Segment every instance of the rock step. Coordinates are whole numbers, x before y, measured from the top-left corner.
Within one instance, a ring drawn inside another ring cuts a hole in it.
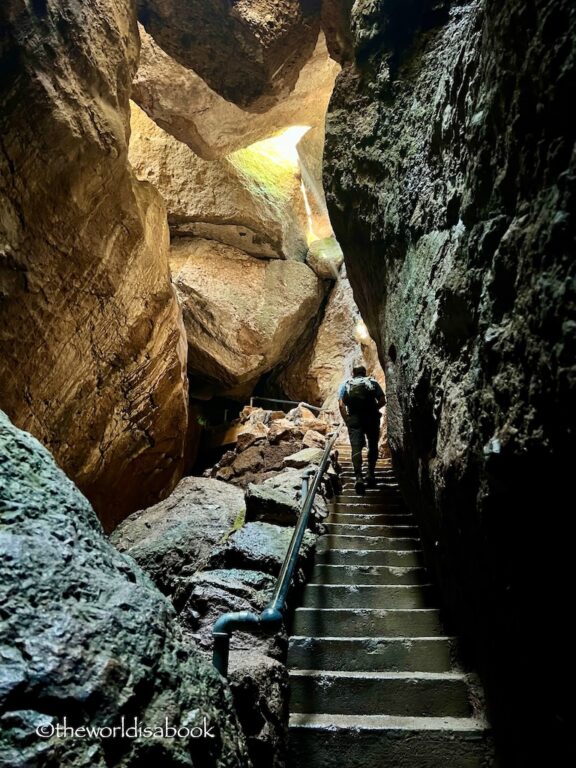
[[[329,534],[321,537],[318,543],[318,547],[324,548],[328,547],[332,549],[357,549],[406,550],[420,550],[421,546],[420,539],[411,537],[391,537],[355,535]]]
[[[365,565],[324,565],[315,565],[311,578],[310,583],[331,584],[355,584],[359,585],[384,584],[416,585],[428,582],[428,575],[426,569],[422,567],[400,567]]]
[[[333,715],[293,713],[290,719],[288,768],[416,768],[484,768],[491,764],[491,739],[484,723],[472,718],[428,717],[408,717],[377,715]]]
[[[332,671],[380,671],[445,672],[451,669],[451,638],[441,637],[428,638],[384,637],[331,638],[294,636],[289,639],[288,664],[291,669],[312,669]]]
[[[321,537],[316,553],[315,563],[319,564],[342,565],[370,565],[393,566],[423,566],[422,550],[366,549],[354,549],[322,547],[322,540],[330,537]]]
[[[413,516],[409,513],[394,513],[382,512],[376,509],[359,513],[335,512],[331,512],[326,522],[349,524],[357,523],[361,525],[366,524],[399,525],[397,526],[412,525],[414,521]]]
[[[328,520],[326,526],[328,533],[335,535],[348,535],[372,537],[377,536],[381,537],[404,538],[416,538],[418,534],[418,528],[415,526],[385,525],[373,523],[364,525],[339,523]]]
[[[363,585],[307,584],[304,589],[302,603],[303,607],[328,608],[422,608],[433,607],[433,597],[430,585]]]
[[[393,636],[408,637],[425,637],[442,636],[443,632],[438,609],[341,609],[298,608],[295,612],[292,631],[296,635],[302,636],[335,637]]]
[[[422,672],[358,672],[311,670],[290,670],[290,711],[302,713],[373,715],[379,714],[424,717],[468,717],[472,714],[465,675],[453,672],[430,673]]]

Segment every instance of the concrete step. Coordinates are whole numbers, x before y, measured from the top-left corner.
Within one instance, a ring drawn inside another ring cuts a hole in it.
[[[451,643],[449,638],[444,637],[426,638],[384,637],[332,638],[292,636],[289,643],[288,666],[292,669],[310,669],[336,671],[377,671],[448,672],[451,667]]]
[[[429,585],[343,585],[307,584],[304,589],[302,603],[303,607],[328,608],[422,608],[433,607],[433,596]]]
[[[336,512],[349,513],[368,513],[377,512],[395,514],[409,514],[405,505],[398,501],[383,503],[379,501],[364,500],[363,497],[358,497],[353,501],[341,501],[336,497],[331,503],[331,509]]]
[[[424,717],[469,717],[472,713],[465,676],[452,672],[433,673],[417,672],[357,672],[310,670],[290,670],[290,708],[291,712],[310,713],[372,715],[379,714]]]
[[[394,525],[402,526],[415,524],[414,517],[409,513],[382,512],[376,508],[374,510],[366,511],[359,513],[335,512],[331,512],[326,522],[330,522],[348,524],[371,524]]]
[[[331,548],[323,545],[323,540],[331,538],[327,536],[320,538],[317,549],[315,561],[318,564],[343,565],[376,565],[402,567],[423,565],[422,550],[364,549]]]
[[[326,526],[328,534],[374,537],[373,536],[399,538],[417,538],[419,533],[418,528],[414,526],[385,525],[372,523],[363,525],[357,524],[353,524],[337,523],[327,519]]]
[[[421,547],[420,539],[411,537],[390,537],[355,535],[328,534],[321,537],[317,545],[323,548],[328,547],[332,549],[356,549],[407,550],[419,550]]]
[[[443,632],[438,610],[434,609],[333,609],[299,608],[295,610],[292,632],[296,635],[304,636],[333,637],[395,636],[408,637],[425,637],[442,636]]]
[[[356,565],[332,565],[320,564],[315,566],[309,583],[326,584],[355,584],[359,585],[380,584],[402,584],[413,585],[425,583],[429,580],[426,568],[416,567],[408,568],[384,566]]]
[[[472,718],[341,715],[293,713],[290,718],[288,768],[485,768],[491,764],[491,736],[483,722]]]

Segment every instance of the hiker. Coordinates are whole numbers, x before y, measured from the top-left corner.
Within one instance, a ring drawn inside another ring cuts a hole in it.
[[[362,450],[367,439],[368,447],[368,466],[367,487],[372,488],[376,486],[375,469],[378,456],[378,447],[380,431],[380,410],[386,403],[386,397],[381,387],[375,379],[366,375],[366,368],[362,366],[355,366],[352,377],[341,386],[338,394],[340,412],[348,430],[355,476],[355,488],[357,493],[363,493],[365,488],[362,470]]]

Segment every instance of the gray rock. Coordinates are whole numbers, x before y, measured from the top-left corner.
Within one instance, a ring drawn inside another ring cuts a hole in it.
[[[268,485],[276,478],[272,478],[259,485],[252,483],[248,485],[245,496],[246,506],[246,522],[261,521],[281,525],[294,525],[300,512],[300,504],[296,499],[279,488]]]
[[[16,768],[45,765],[135,768],[159,759],[159,742],[149,738],[130,739],[121,750],[109,751],[105,741],[77,737],[40,739],[33,734],[36,726],[61,723],[64,716],[77,726],[118,726],[123,713],[150,726],[163,725],[165,717],[176,726],[206,720],[218,737],[214,739],[172,739],[161,742],[163,764],[221,768],[243,768],[249,764],[244,739],[233,711],[230,692],[193,644],[185,644],[176,625],[173,607],[132,559],[116,551],[106,539],[90,504],[56,465],[49,453],[30,434],[17,430],[0,411],[0,505],[2,524],[0,539],[0,601],[4,615],[0,655],[4,662],[0,676],[0,764]]]
[[[249,754],[254,765],[269,768],[285,768],[284,758],[287,740],[289,683],[287,669],[282,663],[257,652],[238,653],[233,651],[230,655],[229,680],[234,700],[234,704],[247,740]]]
[[[303,477],[307,474],[308,470],[316,467],[308,465],[300,469],[292,468],[287,468],[264,481],[258,488],[260,497],[264,496],[269,501],[267,508],[271,516],[267,516],[264,512],[263,506],[260,506],[261,516],[257,517],[259,503],[255,501],[256,511],[248,511],[249,501],[246,497],[247,510],[246,517],[247,521],[257,519],[267,522],[286,525],[294,525],[303,503],[301,493]],[[316,496],[309,524],[310,529],[317,533],[321,532],[319,525],[329,513],[323,496],[319,492]],[[272,518],[273,512],[273,499],[277,493],[284,506],[290,498],[293,513],[284,515],[279,507],[276,521]]]
[[[210,566],[216,568],[235,568],[258,569],[277,576],[283,563],[294,529],[261,522],[251,522],[246,524],[229,537],[225,544],[215,550],[210,558]],[[297,581],[303,579],[303,568],[307,568],[311,564],[315,543],[315,537],[310,532],[306,532],[302,545],[298,566]]]
[[[323,449],[310,447],[297,452],[286,457],[283,462],[284,467],[303,468],[311,464],[320,464],[323,454]]]
[[[180,482],[170,497],[154,506],[131,515],[111,534],[111,541],[119,550],[128,554],[149,574],[159,588],[179,605],[185,599],[188,580],[205,562],[213,546],[220,543],[238,519],[243,519],[245,506],[242,490],[219,480],[196,477],[187,477]]]

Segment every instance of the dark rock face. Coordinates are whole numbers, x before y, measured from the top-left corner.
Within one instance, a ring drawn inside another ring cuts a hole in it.
[[[130,555],[153,580],[163,593],[171,597],[175,604],[179,604],[187,594],[190,577],[204,565],[213,547],[220,543],[238,520],[243,520],[245,511],[244,494],[239,488],[214,479],[188,477],[183,479],[167,499],[154,506],[131,515],[111,534],[111,541],[117,549]]]
[[[218,93],[243,107],[250,107],[257,112],[272,106],[279,94],[285,95],[293,88],[300,69],[312,53],[320,27],[319,3],[299,0],[243,0],[231,3],[220,0],[138,0],[139,18],[146,29],[169,55],[198,74]]]
[[[550,548],[531,523],[563,508],[572,494],[570,460],[574,454],[575,310],[574,255],[575,125],[567,110],[576,85],[576,9],[570,0],[502,0],[480,2],[424,3],[406,26],[397,3],[386,3],[386,14],[371,14],[378,4],[358,3],[352,15],[357,60],[339,78],[329,114],[325,174],[329,207],[357,301],[385,365],[388,394],[389,440],[405,496],[420,515],[431,565],[436,569],[452,628],[464,636],[471,659],[481,670],[497,731],[513,765],[528,764],[541,748],[549,762],[574,749],[566,743],[568,691],[563,670],[567,657],[562,584],[569,556],[564,541]],[[535,610],[542,587],[546,596],[546,637],[534,634]],[[536,659],[546,659],[546,680],[535,671]]]
[[[0,412],[0,508],[1,522],[0,595],[3,617],[0,684],[0,764],[15,768],[36,765],[137,767],[152,764],[239,768],[250,765],[243,737],[233,712],[231,696],[218,676],[193,645],[184,642],[176,627],[174,609],[132,560],[111,548],[89,503],[57,467],[49,453],[29,434],[19,431]],[[202,724],[204,716],[216,738],[161,740],[142,737],[133,739],[37,738],[36,727],[62,724],[64,716],[72,726],[120,726],[123,715],[130,726],[136,716],[144,726],[163,726],[166,717],[175,726]]]

